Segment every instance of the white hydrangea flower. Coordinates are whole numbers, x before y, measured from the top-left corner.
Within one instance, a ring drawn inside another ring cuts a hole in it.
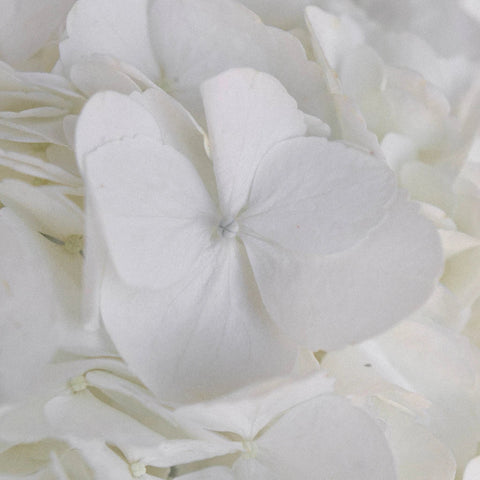
[[[392,172],[374,157],[321,138],[306,136],[305,118],[282,87],[273,77],[250,70],[232,70],[206,82],[201,88],[209,131],[207,152],[191,152],[199,133],[180,107],[165,95],[151,90],[146,96],[123,97],[113,93],[97,95],[84,109],[77,128],[77,152],[87,185],[92,218],[98,227],[92,243],[104,243],[114,268],[107,268],[102,293],[102,318],[116,345],[131,367],[160,397],[181,400],[200,395],[221,393],[256,378],[286,371],[294,360],[295,343],[313,349],[330,349],[361,340],[395,323],[420,305],[431,292],[442,262],[435,230],[397,190]],[[177,113],[178,122],[169,125],[163,121],[169,112]],[[149,103],[154,116],[137,103]]]
[[[332,381],[324,377],[322,372],[295,381],[291,380],[250,387],[226,397],[208,402],[182,407],[174,413],[182,421],[196,422],[210,432],[216,432],[238,444],[241,455],[231,458],[226,468],[206,470],[212,479],[224,479],[247,480],[255,478],[286,480],[299,476],[306,479],[328,478],[332,480],[354,477],[358,479],[395,479],[396,475],[391,455],[382,431],[374,421],[343,398],[330,394]]]

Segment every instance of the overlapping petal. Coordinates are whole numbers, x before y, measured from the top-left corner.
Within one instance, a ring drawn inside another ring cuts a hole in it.
[[[124,97],[118,94],[99,94],[86,108],[79,121],[77,143],[84,158],[87,186],[101,237],[118,278],[111,271],[101,300],[104,320],[117,347],[140,377],[155,391],[169,399],[196,398],[204,391],[223,393],[252,379],[287,371],[292,364],[292,347],[285,344],[271,319],[300,346],[329,349],[376,334],[415,310],[429,295],[440,270],[440,251],[437,233],[397,191],[392,172],[375,157],[324,139],[301,137],[305,130],[304,117],[276,79],[249,69],[234,69],[208,81],[203,88],[209,134],[207,151],[213,159],[196,155],[191,163],[175,149],[188,154],[198,146],[198,129],[180,107],[155,91]],[[87,148],[81,142],[93,128],[88,121],[98,110],[100,119],[124,106],[140,120],[130,126],[128,119],[100,128]],[[219,205],[202,184],[199,172],[215,171]],[[181,365],[183,381],[175,386],[169,368]],[[164,117],[170,111],[180,115],[170,128]],[[245,368],[241,376],[236,370],[234,358],[241,358]],[[131,329],[135,316],[140,316],[142,328]],[[263,367],[254,372],[252,366],[261,357]],[[241,331],[251,349],[241,347]],[[200,384],[195,378],[202,370],[205,381]],[[202,366],[195,365],[195,355],[202,360]],[[155,375],[148,365],[158,364]],[[261,305],[257,287],[267,310]]]
[[[196,260],[210,244],[216,216],[215,207],[192,164],[173,149],[145,138],[126,139],[106,144],[86,156],[86,174],[98,214],[102,219],[102,227],[108,249],[119,275],[129,284],[150,289],[169,287],[191,270]]]
[[[339,254],[322,257],[305,257],[259,239],[248,237],[245,243],[255,276],[268,311],[277,324],[299,342],[313,349],[331,350],[346,344],[357,342],[376,334],[394,324],[418,308],[430,295],[441,272],[441,251],[438,236],[432,225],[417,213],[415,205],[406,203],[404,199],[399,199],[392,207],[387,217],[366,239],[350,249]],[[289,292],[288,297],[282,292]]]
[[[309,254],[327,255],[345,250],[366,237],[369,231],[381,223],[396,192],[394,173],[377,159],[339,143],[330,142],[319,138],[312,137],[289,140],[277,145],[265,155],[256,171],[246,210],[238,219],[246,230],[243,239],[248,243],[251,234],[291,250]]]
[[[113,3],[106,0],[79,0],[69,15],[67,30],[68,37],[60,46],[62,64],[68,69],[95,53],[108,55],[133,65],[186,106],[199,121],[203,116],[198,88],[203,81],[232,67],[249,67],[272,74],[280,79],[305,112],[322,117],[328,116],[328,97],[322,73],[318,66],[308,60],[300,42],[291,34],[263,25],[255,14],[233,0],[156,0],[152,2],[128,0]],[[93,26],[86,27],[89,18],[95,18]]]
[[[253,178],[262,159],[274,145],[288,138],[305,135],[306,129],[303,114],[298,110],[295,100],[289,96],[281,84],[271,76],[251,70],[231,70],[204,83],[201,90],[207,122],[210,146],[218,189],[220,207],[224,215],[235,217],[246,204]]]
[[[296,350],[282,335],[268,317],[261,302],[247,262],[241,248],[232,244],[220,244],[207,249],[197,260],[185,277],[171,288],[151,292],[126,288],[111,271],[107,273],[102,294],[102,314],[104,322],[115,344],[133,370],[162,399],[177,402],[193,401],[225,393],[254,380],[289,372],[295,362]]]

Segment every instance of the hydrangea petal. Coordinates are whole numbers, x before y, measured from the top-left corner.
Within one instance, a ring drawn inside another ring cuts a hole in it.
[[[418,214],[416,205],[400,198],[391,208],[387,217],[379,227],[371,232],[369,236],[356,246],[339,254],[322,257],[302,257],[250,236],[243,238],[264,303],[275,322],[298,342],[314,350],[331,350],[352,342],[357,342],[376,334],[396,323],[421,306],[432,292],[442,267],[441,247],[437,232],[429,222]]]
[[[324,118],[326,92],[324,85],[322,72],[318,65],[308,61],[304,50],[297,38],[286,32],[263,25],[257,16],[240,4],[231,0],[154,0],[150,13],[152,40],[155,52],[164,72],[164,82],[161,86],[184,104],[199,121],[202,117],[201,102],[196,88],[201,82],[230,68],[239,67],[249,67],[274,75],[298,102],[301,108],[308,113]]]
[[[279,333],[268,318],[260,301],[242,252],[232,245],[219,245],[201,254],[187,277],[172,288],[151,293],[127,288],[116,277],[113,271],[107,271],[102,294],[102,314],[104,322],[116,346],[131,368],[151,390],[164,400],[182,402],[200,400],[224,393],[256,380],[274,375],[287,373],[295,363],[296,351]]]
[[[306,127],[303,114],[297,109],[297,104],[278,81],[269,75],[246,69],[233,69],[202,84],[202,94],[208,126],[210,146],[216,175],[220,206],[223,213],[235,216],[241,208],[245,205],[255,171],[265,153],[275,144],[285,139],[306,134]]]
[[[271,149],[263,159],[256,172],[249,198],[247,211],[238,218],[242,225],[246,227],[245,236],[251,232],[269,241],[275,242],[286,248],[304,253],[325,255],[339,252],[350,247],[362,239],[381,222],[397,189],[394,174],[386,165],[372,156],[337,143],[314,137],[288,140]]]
[[[280,480],[290,480],[295,477],[310,480],[325,478],[332,480],[343,480],[349,478],[360,480],[375,480],[396,479],[392,455],[382,431],[368,415],[352,406],[347,400],[329,395],[324,395],[303,403],[291,409],[270,426],[255,442],[258,449],[256,460],[273,473],[272,478]]]
[[[455,458],[449,448],[435,437],[428,428],[420,424],[415,416],[391,405],[385,404],[385,411],[381,413],[381,419],[386,425],[386,436],[393,453],[397,468],[398,480],[451,480],[455,478],[456,466]],[[384,403],[380,401],[374,403]]]
[[[132,94],[131,98],[146,108],[157,122],[162,142],[172,147],[191,161],[195,167],[212,198],[217,198],[215,180],[211,160],[207,155],[204,147],[206,136],[203,130],[195,121],[189,112],[176,100],[161,89],[152,87],[141,94]]]
[[[128,97],[115,92],[102,92],[91,98],[82,111],[77,123],[75,135],[75,150],[80,169],[83,170],[83,164],[85,155],[105,143],[127,137],[133,137],[137,135],[143,135],[158,139],[160,135],[158,127],[153,117],[141,106],[136,102]]]
[[[189,272],[200,253],[208,247],[215,227],[216,210],[192,164],[172,148],[145,138],[136,137],[106,144],[86,156],[86,179],[90,193],[93,197],[106,244],[114,264],[121,277],[129,284],[151,289],[169,286]]]
[[[155,59],[149,37],[148,16],[149,0],[116,0],[114,5],[108,0],[78,0],[67,17],[67,37],[60,45],[61,60],[67,69],[93,53],[108,55],[131,64],[155,81],[160,78],[160,69]]]
[[[337,71],[344,54],[364,42],[364,34],[360,28],[353,19],[348,16],[337,17],[317,7],[309,6],[305,11],[307,22],[316,40],[313,45],[315,49],[321,48],[322,52],[325,56],[330,67]]]
[[[46,417],[53,429],[54,434],[68,440],[77,438],[87,440],[101,439],[120,448],[128,456],[135,447],[154,447],[164,440],[161,435],[149,429],[131,417],[99,400],[89,391],[85,390],[74,394],[60,395],[47,402],[44,408]]]
[[[27,183],[12,179],[5,179],[0,184],[0,199],[4,205],[9,206],[29,224],[33,230],[63,239],[73,234],[83,234],[83,213],[79,207],[63,195],[61,190],[56,186],[47,185],[35,187]]]
[[[181,421],[196,422],[206,429],[221,432],[232,432],[246,439],[253,438],[264,428],[281,414],[294,406],[323,394],[332,393],[334,380],[326,376],[324,372],[315,372],[317,373],[298,377],[290,377],[274,379],[267,382],[252,385],[212,401],[180,407],[175,412],[176,417]]]

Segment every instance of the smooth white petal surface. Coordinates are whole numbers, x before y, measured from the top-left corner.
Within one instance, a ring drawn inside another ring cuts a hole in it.
[[[157,125],[151,114],[136,102],[128,97],[115,92],[103,92],[95,95],[84,107],[78,120],[75,132],[75,151],[80,170],[83,171],[84,156],[105,143],[127,137],[131,138],[140,135],[160,139],[160,133]]]
[[[47,43],[52,35],[57,33],[65,19],[67,13],[75,0],[44,0],[40,2],[33,0],[1,0],[0,5],[2,12],[0,23],[0,57],[13,65],[17,65],[26,60]]]
[[[377,377],[374,383],[382,385],[382,380],[378,380],[379,375],[383,380],[383,388],[390,383],[393,389],[397,386],[414,393],[415,403],[425,410],[423,423],[427,422],[428,429],[446,446],[452,450],[459,470],[463,468],[471,457],[476,454],[478,443],[480,439],[478,409],[479,396],[478,385],[478,375],[480,359],[478,349],[464,336],[435,324],[429,319],[423,319],[424,323],[413,321],[406,321],[375,339],[369,340],[358,346],[348,348],[343,351],[329,353],[324,360],[325,367],[329,373],[337,377],[339,390],[346,395],[352,393],[351,387],[354,382],[366,385],[364,380],[358,381],[358,372],[363,369],[366,381],[371,376]],[[369,387],[364,391],[369,394]]]
[[[76,175],[61,167],[53,163],[49,163],[53,160],[51,158],[49,162],[30,154],[25,154],[14,151],[0,149],[0,165],[11,169],[19,173],[34,177],[42,178],[53,182],[74,187],[79,187],[82,183],[80,178]],[[47,155],[56,149],[62,147],[51,144],[49,148]]]
[[[325,55],[330,67],[337,71],[345,54],[364,42],[364,34],[359,26],[354,20],[347,16],[338,17],[316,7],[310,6],[306,8],[305,13],[309,28],[316,41],[313,43],[314,49],[321,48],[321,52],[316,52],[317,56],[321,54]]]
[[[162,142],[172,147],[187,158],[193,163],[212,198],[217,197],[214,173],[212,163],[205,150],[206,135],[187,110],[176,100],[160,88],[151,88],[140,94],[132,94],[131,98],[143,106],[154,117],[160,131],[160,137]]]
[[[209,430],[220,432],[232,432],[246,439],[252,439],[265,427],[281,414],[297,405],[320,395],[332,392],[334,380],[326,376],[324,372],[317,373],[300,377],[289,377],[271,380],[272,381],[252,385],[216,400],[180,407],[175,412],[176,417],[181,421],[187,420],[196,423]]]
[[[258,17],[243,6],[231,0],[155,0],[150,11],[150,25],[153,48],[164,73],[164,81],[161,86],[178,99],[200,120],[202,116],[201,105],[197,89],[201,82],[230,68],[237,67],[249,67],[271,74],[277,78],[297,101],[302,109],[308,113],[322,117],[325,110],[325,91],[321,69],[312,62],[307,61],[305,52],[300,42],[291,34],[274,28],[264,26]]]
[[[432,434],[428,427],[421,425],[420,420],[410,412],[405,412],[399,404],[384,402],[376,398],[370,401],[375,404],[380,411],[378,413],[381,420],[386,426],[386,436],[393,454],[397,470],[398,480],[453,480],[457,469],[455,458],[450,449]]]
[[[212,247],[201,255],[185,277],[171,288],[152,292],[130,289],[123,285],[112,271],[107,272],[102,295],[102,314],[104,322],[116,346],[131,368],[162,400],[182,402],[200,400],[225,393],[246,384],[269,376],[287,373],[295,363],[296,351],[279,333],[267,317],[259,298],[244,253],[239,246],[229,243],[221,243]]]
[[[393,459],[383,432],[368,415],[353,406],[343,398],[325,395],[303,403],[291,409],[271,425],[255,442],[258,451],[255,460],[267,470],[274,474],[270,477],[280,480],[290,480],[295,477],[307,480],[343,480],[351,478],[358,480],[394,480],[396,477]],[[257,477],[239,476],[239,480],[246,480]],[[250,461],[241,459],[238,463]]]
[[[161,435],[149,429],[135,420],[131,417],[99,400],[88,389],[74,394],[60,395],[47,402],[44,408],[45,414],[52,428],[55,435],[68,440],[72,439],[93,440],[100,439],[121,449],[128,457],[131,449],[142,447],[153,447],[159,444],[163,439]]]
[[[346,51],[351,47],[361,42],[363,34],[350,18],[339,19],[316,7],[307,7],[305,12],[306,23],[310,32],[314,56],[323,70],[331,97],[331,114],[329,118],[329,124],[332,130],[332,139],[337,139],[364,149],[369,152],[375,153],[377,157],[382,158],[383,154],[380,150],[377,137],[368,129],[363,115],[355,101],[345,95],[345,90],[339,78],[338,67]],[[343,30],[351,28],[350,32],[344,36],[338,36],[339,31]]]
[[[155,81],[160,78],[160,70],[153,53],[149,35],[148,18],[149,0],[118,0],[113,3],[108,0],[78,0],[70,12],[67,19],[67,39],[60,43],[61,60],[67,69],[94,53],[108,55],[131,64]]]
[[[452,2],[448,0],[426,0],[421,3],[414,0],[407,0],[401,4],[393,0],[361,0],[357,2],[366,12],[372,18],[381,23],[390,31],[409,31],[417,34],[427,40],[437,51],[446,56],[465,55],[478,59],[478,51],[475,47],[480,40],[480,28],[478,23],[459,7],[461,2]]]
[[[199,440],[187,439],[174,439],[172,440],[166,440],[160,444],[156,448],[139,450],[143,460],[150,465],[158,467],[165,467],[189,463],[239,452],[239,446],[224,439],[216,439],[216,441],[211,442]]]
[[[58,341],[55,323],[58,319],[59,307],[56,300],[53,277],[54,273],[51,269],[46,258],[48,254],[40,234],[33,232],[7,207],[0,209],[0,238],[2,255],[0,259],[0,314],[2,335],[0,341],[0,401],[5,402],[23,394],[40,370],[51,358],[57,346]]]
[[[101,91],[110,90],[127,95],[135,91],[140,91],[139,85],[124,72],[122,68],[124,64],[118,60],[105,55],[93,55],[73,65],[70,71],[69,77],[73,84],[83,93],[88,97],[92,96],[96,93]]]
[[[229,468],[225,467],[212,467],[204,469],[178,477],[181,480],[234,480],[233,474]]]
[[[266,152],[275,144],[288,138],[303,135],[307,132],[303,114],[298,110],[296,102],[279,82],[271,76],[248,69],[233,69],[205,82],[201,88],[207,122],[211,152],[217,181],[220,207],[224,214],[234,216],[245,205],[255,171]]]
[[[279,326],[300,343],[314,350],[331,350],[346,344],[360,341],[386,329],[411,313],[424,303],[431,293],[442,268],[442,259],[439,237],[433,226],[417,213],[417,207],[401,198],[391,208],[388,216],[379,227],[371,232],[369,236],[356,246],[339,254],[322,257],[304,257],[250,236],[243,238],[263,300],[272,318]]]
[[[192,164],[180,154],[171,148],[146,138],[126,139],[104,145],[85,157],[86,182],[93,198],[107,247],[119,275],[129,284],[151,289],[169,286],[189,272],[198,257],[210,244],[212,235],[216,227],[216,212],[212,202]]]
[[[476,457],[469,462],[464,472],[463,480],[479,480],[480,478],[480,457]]]
[[[10,207],[28,223],[32,230],[53,236],[62,240],[73,234],[83,234],[83,213],[77,205],[63,195],[61,189],[56,186],[41,186],[35,187],[27,183],[11,179],[5,179],[0,184],[0,199],[2,203]]]
[[[247,210],[238,218],[247,235],[255,234],[269,242],[277,243],[286,248],[303,253],[326,255],[339,252],[355,245],[382,221],[397,190],[394,174],[386,165],[371,155],[346,147],[342,144],[311,137],[286,141],[270,150],[257,169],[249,197]]]

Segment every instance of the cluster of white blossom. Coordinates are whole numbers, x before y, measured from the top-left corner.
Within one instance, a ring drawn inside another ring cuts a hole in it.
[[[0,52],[0,480],[297,480],[480,480],[480,2],[472,0],[1,0]]]

